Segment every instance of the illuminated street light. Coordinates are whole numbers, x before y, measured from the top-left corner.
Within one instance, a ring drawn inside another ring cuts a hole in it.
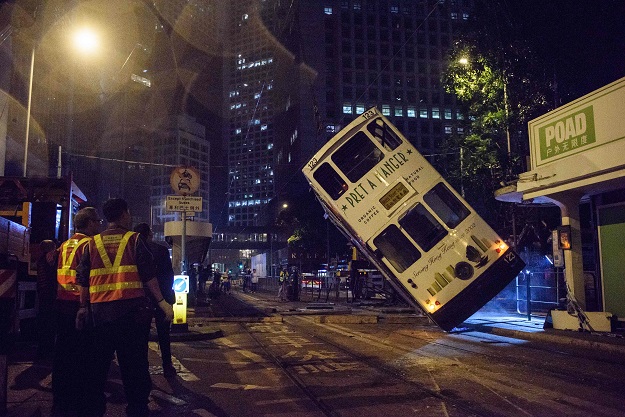
[[[27,175],[28,153],[29,142],[30,124],[32,100],[33,79],[35,62],[35,54],[37,45],[33,45],[31,53],[31,57],[29,78],[28,97],[24,150],[23,175],[25,178]],[[74,44],[81,53],[86,54],[90,54],[94,53],[99,45],[98,38],[94,32],[87,28],[82,28],[82,29],[74,33],[73,40],[74,40]]]
[[[464,57],[462,57],[458,59],[458,63],[462,64],[463,65],[467,65],[469,62],[468,58]]]
[[[99,41],[98,37],[95,32],[88,28],[82,28],[73,34],[73,42],[78,51],[85,54],[90,54],[97,50],[99,45]]]

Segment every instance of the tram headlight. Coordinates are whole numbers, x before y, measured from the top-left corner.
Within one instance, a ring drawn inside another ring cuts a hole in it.
[[[497,246],[495,250],[498,253],[500,253],[504,251],[508,248],[508,246],[505,242],[498,240],[495,242]]]

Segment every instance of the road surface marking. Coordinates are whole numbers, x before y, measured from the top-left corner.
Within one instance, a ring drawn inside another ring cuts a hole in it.
[[[265,386],[261,386],[246,384],[241,384],[221,383],[218,383],[211,385],[211,387],[216,388],[220,388],[238,390],[264,389],[272,389],[272,387]]]
[[[176,368],[177,374],[181,379],[188,382],[198,381],[201,380],[186,368],[184,366],[176,357],[172,355],[172,365]],[[154,351],[161,357],[160,350],[157,342],[149,342],[149,348]]]
[[[204,409],[196,409],[191,411],[195,414],[196,414],[201,417],[216,417],[215,415],[211,413]]]
[[[152,390],[150,394],[152,396],[166,401],[174,405],[185,405],[188,403],[187,402],[183,400],[163,392],[159,390]]]

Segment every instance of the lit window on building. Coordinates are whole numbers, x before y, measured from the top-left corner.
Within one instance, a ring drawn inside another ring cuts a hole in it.
[[[452,132],[452,127],[449,125],[445,125],[444,128],[444,133],[447,134],[451,134]]]
[[[329,133],[334,133],[336,132],[335,127],[335,125],[331,124],[330,124],[326,126],[326,132]]]
[[[452,119],[452,110],[450,109],[445,109],[444,114],[444,118],[447,119]]]
[[[363,113],[364,113],[365,109],[364,105],[362,104],[357,104],[356,107],[356,114],[359,115]]]
[[[435,107],[433,107],[432,110],[432,118],[435,119],[440,119],[440,112],[439,108]]]
[[[419,117],[422,118],[428,118],[428,112],[427,108],[420,108],[419,113]]]
[[[344,104],[343,105],[343,114],[351,114],[353,113],[351,104],[350,103],[346,103]]]
[[[262,131],[266,131],[268,127],[267,126],[266,124],[262,124],[260,130]]]
[[[324,6],[324,14],[328,15],[332,15],[333,14],[333,10],[332,7],[330,7],[326,6],[325,8]]]
[[[395,107],[394,110],[394,115],[400,117],[402,117],[404,115],[403,112],[403,108],[399,107]]]
[[[273,143],[269,143],[267,146],[268,151],[269,150],[273,149]]]
[[[464,132],[464,128],[462,127],[458,127],[457,129],[457,133],[459,134],[463,134]]]
[[[245,21],[249,19],[249,15],[246,13],[242,15],[242,20]]]
[[[457,20],[458,18],[458,13],[456,12],[452,12],[451,15],[451,19],[453,20]]]
[[[361,10],[361,3],[357,1],[355,1],[353,5],[353,9],[356,10]]]
[[[235,131],[235,134],[241,134],[242,131],[241,128],[237,128]]]
[[[459,120],[464,120],[464,117],[462,113],[458,110],[456,113],[456,119]]]
[[[414,107],[408,107],[407,110],[407,117],[411,118],[415,118],[416,116],[416,111]]]
[[[391,6],[390,9],[391,13],[396,14],[400,13],[399,12],[399,6]]]
[[[383,105],[382,108],[382,114],[385,116],[390,116],[390,106],[388,105]]]
[[[463,20],[468,20],[469,18],[469,14],[467,13],[463,13]]]

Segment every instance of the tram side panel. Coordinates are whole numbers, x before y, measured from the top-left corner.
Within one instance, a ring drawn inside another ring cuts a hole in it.
[[[385,117],[373,107],[344,128],[315,155],[302,171],[332,220],[385,276],[410,304],[420,307],[443,329],[451,330],[488,302],[512,280],[524,266],[521,260],[490,227]]]

